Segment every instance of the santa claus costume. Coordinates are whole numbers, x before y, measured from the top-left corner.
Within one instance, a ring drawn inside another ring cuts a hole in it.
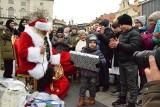
[[[55,81],[52,80],[53,75],[53,66],[55,65],[59,65],[60,63],[60,54],[56,54],[53,49],[48,35],[44,35],[38,31],[44,32],[52,29],[52,25],[44,20],[43,19],[39,19],[35,21],[29,24],[29,25],[21,35],[20,37],[18,49],[18,59],[19,65],[17,70],[15,70],[19,73],[24,74],[30,74],[32,77],[37,79],[38,81],[38,90],[41,91],[46,91],[51,94],[55,94],[62,98],[65,96],[69,89],[69,85],[68,81],[65,76],[61,77],[59,80]],[[58,91],[49,91],[51,82],[55,86]],[[45,44],[47,41],[47,44],[45,52],[42,55],[41,52],[41,46],[44,46],[44,42]]]

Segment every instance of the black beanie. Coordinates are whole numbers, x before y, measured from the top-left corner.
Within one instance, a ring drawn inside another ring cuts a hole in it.
[[[56,32],[57,33],[63,33],[64,32],[64,28],[63,27],[59,27]]]
[[[105,19],[103,20],[100,22],[99,21],[99,25],[101,25],[105,27],[107,27],[109,25],[109,21]]]
[[[121,15],[123,16],[118,17],[118,24],[120,24],[124,25],[122,24],[127,25],[131,25],[132,27],[132,20],[131,16],[130,16],[126,14]]]

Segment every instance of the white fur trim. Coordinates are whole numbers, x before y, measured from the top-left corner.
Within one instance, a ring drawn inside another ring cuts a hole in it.
[[[51,64],[55,65],[59,65],[60,63],[60,54],[55,54],[57,55],[52,55],[51,58]]]
[[[37,63],[38,62],[42,62],[43,57],[42,59],[40,53],[40,48],[34,47],[29,47],[28,50],[28,55],[27,59],[29,62],[33,62]]]
[[[37,66],[32,69],[33,70],[28,70],[29,73],[33,78],[38,79],[42,78],[44,75],[46,71],[48,66],[48,62],[44,61],[46,62],[41,63],[37,63],[36,65]]]
[[[52,24],[50,23],[46,23],[38,21],[35,23],[35,27],[40,30],[47,31],[52,30]]]

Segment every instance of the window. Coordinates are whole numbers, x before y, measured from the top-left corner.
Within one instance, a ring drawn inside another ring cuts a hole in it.
[[[26,2],[21,2],[21,6],[26,6]]]
[[[20,18],[24,18],[22,17],[26,16],[26,11],[23,7],[20,11]]]
[[[10,4],[14,4],[14,0],[8,0],[9,5]]]
[[[13,18],[14,18],[14,8],[13,7],[9,7],[8,10],[8,17]]]
[[[123,8],[125,8],[125,2],[123,2]]]
[[[41,1],[40,6],[43,6],[43,2],[42,3]]]

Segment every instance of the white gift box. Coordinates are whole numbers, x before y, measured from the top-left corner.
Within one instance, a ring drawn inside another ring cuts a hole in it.
[[[24,107],[25,103],[26,103],[25,101],[26,95],[30,94],[26,91],[25,84],[23,82],[16,80],[12,79],[8,79],[0,78],[0,107]]]
[[[75,62],[74,63],[74,66],[82,68],[91,70],[97,72],[99,72],[100,69],[98,68],[96,68],[96,64],[100,63],[99,62],[99,56],[95,55],[93,55],[85,53],[73,51],[70,51],[70,55],[71,61]]]

